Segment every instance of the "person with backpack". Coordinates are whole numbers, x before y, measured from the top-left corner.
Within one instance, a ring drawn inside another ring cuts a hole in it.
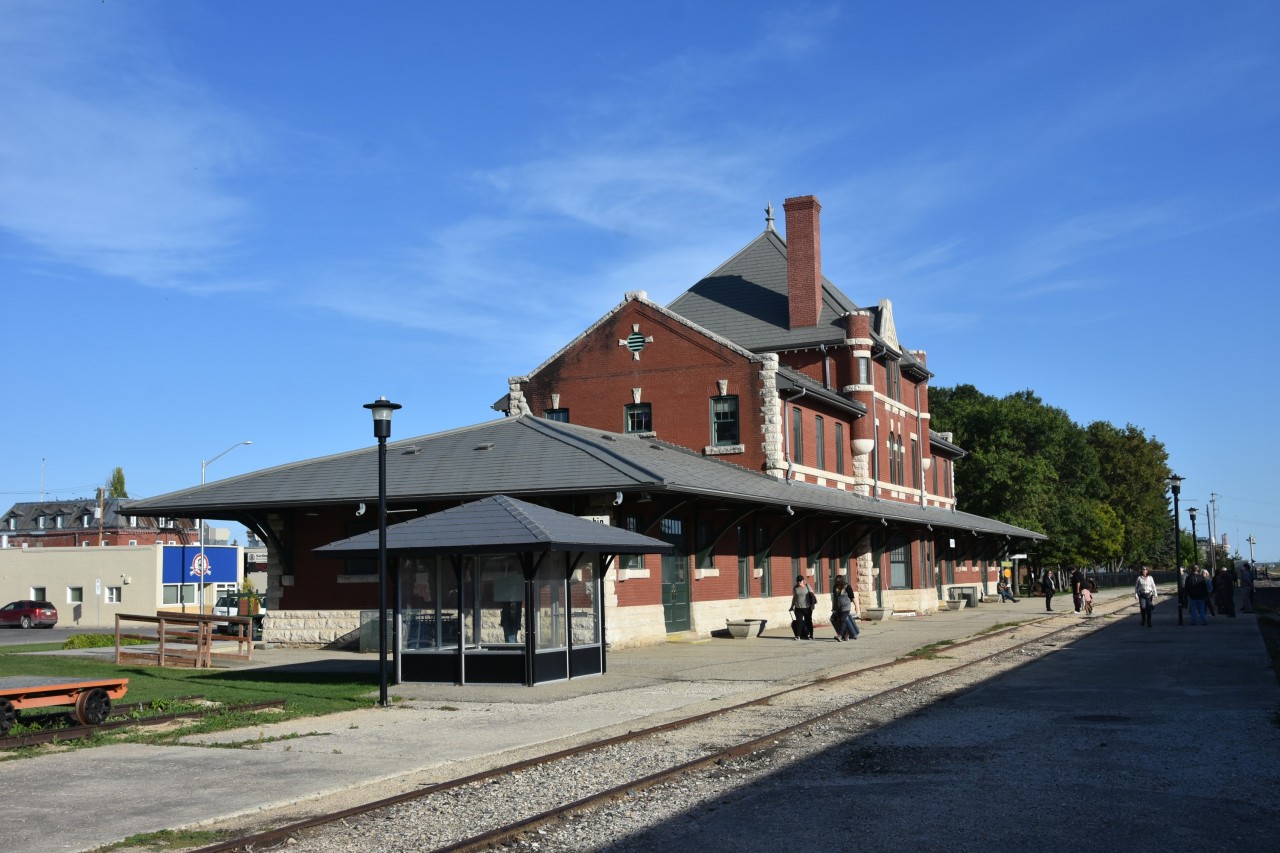
[[[1184,586],[1190,613],[1190,623],[1195,625],[1198,615],[1200,625],[1207,625],[1207,609],[1211,593],[1209,581],[1200,570],[1198,566],[1192,566],[1188,571]]]

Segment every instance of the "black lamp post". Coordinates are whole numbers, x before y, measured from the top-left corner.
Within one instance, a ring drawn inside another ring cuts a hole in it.
[[[372,412],[374,435],[378,441],[378,526],[379,616],[378,630],[379,640],[379,706],[388,707],[388,680],[386,667],[387,583],[386,532],[387,525],[386,442],[391,432],[392,413],[403,406],[388,401],[384,396],[376,401],[363,406]]]
[[[1170,486],[1173,498],[1173,513],[1175,548],[1175,578],[1177,587],[1178,603],[1178,624],[1183,625],[1183,579],[1181,573],[1180,542],[1180,520],[1178,504],[1181,484],[1184,478],[1172,473],[1167,479]]]

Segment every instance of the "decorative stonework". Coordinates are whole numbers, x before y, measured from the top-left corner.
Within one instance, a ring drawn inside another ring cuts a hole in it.
[[[734,445],[714,446],[706,446],[703,450],[704,455],[709,456],[732,455],[746,453],[745,445],[739,444]]]
[[[785,477],[788,462],[785,458],[781,403],[777,388],[778,356],[772,352],[761,356],[761,405],[763,440],[762,448],[765,458],[765,473],[780,478]]]
[[[509,398],[508,413],[513,417],[531,414],[532,410],[529,406],[521,386],[526,377],[520,376],[509,378]]]
[[[641,334],[639,330],[639,324],[632,324],[632,332],[627,338],[618,340],[618,345],[627,347],[632,352],[633,360],[639,361],[641,352],[648,343],[652,343],[654,339],[651,335],[647,336]]]

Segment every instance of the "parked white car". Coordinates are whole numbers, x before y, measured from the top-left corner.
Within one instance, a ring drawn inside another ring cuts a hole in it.
[[[224,595],[218,598],[212,610],[213,616],[242,616],[239,605],[240,596]],[[253,635],[255,639],[260,637],[263,619],[267,611],[265,605],[257,598],[258,607],[252,615],[253,621]],[[238,627],[232,623],[215,623],[215,632],[231,634],[238,632]]]

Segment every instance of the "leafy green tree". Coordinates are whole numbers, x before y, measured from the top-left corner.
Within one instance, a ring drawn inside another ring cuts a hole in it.
[[[108,478],[106,485],[107,497],[112,498],[126,498],[128,497],[125,485],[125,477],[121,467],[116,467]]]
[[[1158,565],[1170,539],[1171,514],[1166,495],[1166,478],[1169,472],[1167,452],[1161,443],[1144,435],[1141,430],[1130,424],[1122,430],[1106,422],[1094,422],[1085,430],[1103,471],[1107,472],[1101,496],[1117,514],[1124,528],[1124,542],[1121,552],[1111,564],[1113,568],[1123,566]]]

